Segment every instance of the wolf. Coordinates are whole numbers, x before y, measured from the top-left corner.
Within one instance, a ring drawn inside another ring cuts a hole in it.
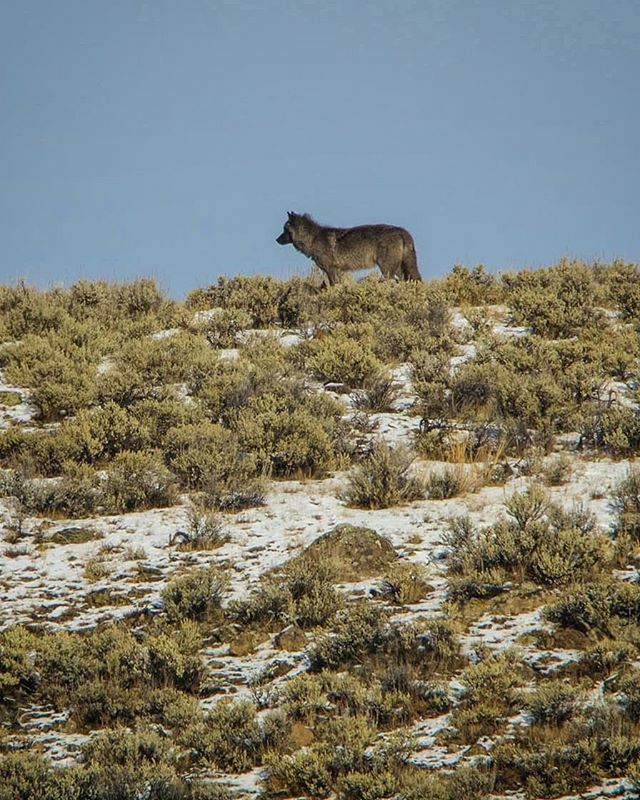
[[[350,228],[337,228],[320,225],[308,214],[289,213],[281,235],[276,238],[276,242],[281,245],[292,244],[299,251],[311,259],[325,273],[329,285],[335,285],[342,272],[372,267],[377,264],[384,278],[409,281],[421,281],[413,238],[408,231],[400,227],[384,224],[363,225]]]

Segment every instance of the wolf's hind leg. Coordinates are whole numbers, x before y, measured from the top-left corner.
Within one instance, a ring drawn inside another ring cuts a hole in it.
[[[334,267],[330,267],[326,270],[330,286],[333,286],[340,282],[340,272]]]
[[[383,279],[388,280],[393,280],[397,281],[401,280],[402,274],[401,265],[391,258],[378,259],[378,265],[382,274]]]

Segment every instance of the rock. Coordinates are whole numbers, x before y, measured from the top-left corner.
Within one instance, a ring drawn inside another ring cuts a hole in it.
[[[275,679],[281,677],[289,673],[293,668],[295,664],[285,661],[276,661],[271,664],[270,669],[270,674],[274,680]]]
[[[345,383],[338,382],[329,382],[324,384],[325,391],[339,394],[343,394],[348,392],[349,390]]]
[[[102,538],[100,533],[89,527],[67,527],[57,531],[49,538],[44,541],[59,544],[75,544],[84,543]]]
[[[320,563],[330,562],[335,569],[335,580],[339,582],[351,582],[382,575],[388,567],[398,556],[390,541],[372,529],[345,524],[341,524],[317,539],[297,558],[316,560]]]

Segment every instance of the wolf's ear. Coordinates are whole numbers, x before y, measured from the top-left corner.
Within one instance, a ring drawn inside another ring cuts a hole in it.
[[[297,215],[293,212],[289,211],[288,213],[288,217],[290,221],[291,220],[295,218],[296,216]]]

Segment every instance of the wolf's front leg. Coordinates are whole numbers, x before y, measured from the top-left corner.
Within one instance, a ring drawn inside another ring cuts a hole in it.
[[[333,286],[337,284],[340,279],[340,275],[339,270],[332,266],[328,266],[320,265],[326,275],[328,283],[328,286]]]

